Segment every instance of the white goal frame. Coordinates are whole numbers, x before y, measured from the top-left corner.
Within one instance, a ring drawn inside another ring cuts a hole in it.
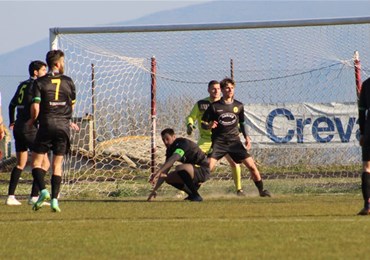
[[[51,28],[49,33],[50,39],[50,49],[60,49],[59,38],[61,34],[99,34],[140,33],[169,32],[183,32],[206,31],[232,30],[257,29],[287,28],[302,27],[328,26],[349,25],[355,25],[370,24],[370,17],[350,17],[348,18],[338,18],[316,19],[294,20],[272,21],[255,21],[247,22],[225,23],[199,24],[186,24],[164,25],[151,25],[129,26],[114,26],[92,27],[73,27]],[[156,126],[157,115],[155,114],[155,110],[152,106],[151,123],[151,152],[155,155],[157,143],[156,142],[156,135],[158,137]],[[360,74],[357,70],[356,75],[356,80],[353,76],[353,91],[356,92],[356,87],[359,89],[361,82]],[[156,162],[156,157],[152,156],[152,166],[151,170],[153,173],[154,167],[160,162]],[[155,88],[155,74],[152,69],[152,89]],[[356,68],[361,67],[356,64],[354,66],[354,60],[350,60],[349,66]],[[155,96],[153,103],[155,107]],[[355,87],[355,80],[357,85]],[[365,74],[366,75],[366,70],[364,70]]]

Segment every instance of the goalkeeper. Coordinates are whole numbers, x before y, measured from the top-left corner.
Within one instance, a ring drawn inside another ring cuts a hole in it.
[[[187,129],[187,134],[190,136],[195,128],[196,121],[197,122],[199,131],[199,138],[197,143],[201,150],[207,154],[211,147],[211,130],[207,130],[200,127],[201,121],[202,116],[209,106],[212,103],[219,100],[221,97],[221,91],[219,81],[213,80],[208,83],[208,89],[209,97],[203,99],[196,102],[189,115],[186,119]],[[235,163],[228,154],[225,157],[229,163],[232,171],[232,175],[236,189],[236,194],[239,196],[245,196],[241,183],[241,170],[240,165]]]

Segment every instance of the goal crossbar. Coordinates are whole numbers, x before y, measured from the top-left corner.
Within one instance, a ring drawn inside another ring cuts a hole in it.
[[[270,28],[290,27],[311,26],[345,25],[348,24],[363,24],[370,23],[370,17],[347,17],[343,18],[336,18],[314,19],[290,20],[268,21],[231,22],[227,23],[182,24],[160,25],[121,26],[112,26],[90,27],[60,27],[50,28],[49,32],[50,46],[51,49],[58,49],[57,39],[58,34],[103,34],[108,33],[151,32],[180,31],[218,30],[230,30],[247,29]]]

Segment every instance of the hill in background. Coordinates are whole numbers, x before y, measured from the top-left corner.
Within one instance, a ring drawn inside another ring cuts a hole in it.
[[[158,12],[138,19],[112,24],[112,26],[125,25],[175,24],[243,22],[248,21],[264,21],[314,19],[330,18],[359,17],[370,16],[370,1],[217,1],[200,4],[190,6],[173,10]],[[44,59],[46,53],[49,49],[49,40],[47,37],[35,43],[5,54],[0,55],[0,90],[2,94],[3,104],[8,104],[18,83],[28,77],[27,67],[30,61],[37,59]],[[3,105],[3,112],[6,122],[8,119],[7,112],[7,105]]]
[[[215,23],[276,20],[332,18],[370,16],[370,1],[215,1],[167,11],[158,12],[138,19],[112,24],[112,26],[125,25],[173,24],[194,23]],[[44,58],[45,54],[49,49],[49,39],[45,38],[33,44],[24,47],[12,52],[0,55],[0,75],[10,75],[27,76],[27,66],[31,60]],[[4,87],[0,78],[0,90]]]

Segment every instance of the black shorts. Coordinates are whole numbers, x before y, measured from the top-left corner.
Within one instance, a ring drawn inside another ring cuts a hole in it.
[[[24,124],[16,124],[13,130],[13,134],[15,142],[15,148],[16,152],[22,152],[29,151],[27,150],[33,151],[33,146],[36,136],[37,130],[36,126],[29,127]]]
[[[217,160],[219,160],[225,156],[228,153],[235,163],[239,163],[250,156],[250,155],[240,140],[227,141],[221,140],[214,140],[216,141],[212,141],[212,144],[210,152],[208,153],[208,157],[213,158]]]
[[[361,148],[362,150],[362,161],[370,161],[370,137],[368,133],[367,135],[365,130],[365,135],[363,137],[363,144]],[[368,128],[369,127],[364,128],[367,130]]]
[[[64,155],[68,153],[70,149],[70,133],[69,126],[64,126],[50,125],[46,127],[40,127],[37,133],[36,138],[34,144],[34,152],[41,154],[46,153],[50,150],[52,150],[54,155]]]
[[[199,166],[195,166],[197,165],[193,166],[194,172],[194,177],[193,181],[195,184],[202,183],[208,180],[210,176],[210,171],[209,167]]]

